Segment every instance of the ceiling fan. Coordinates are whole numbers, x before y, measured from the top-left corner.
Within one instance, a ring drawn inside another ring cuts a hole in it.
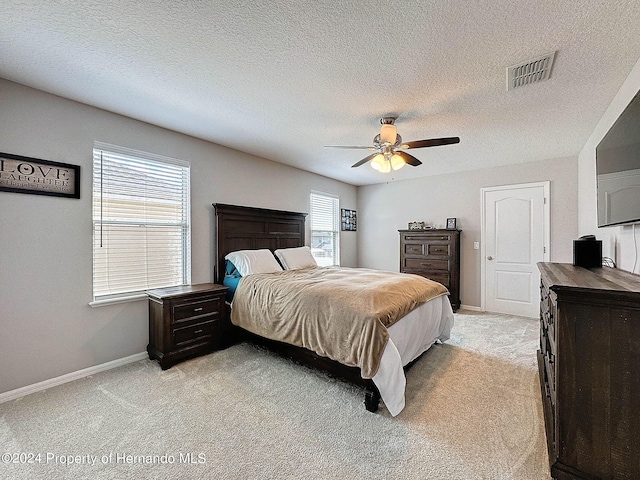
[[[351,168],[358,167],[370,161],[373,168],[383,173],[387,173],[393,170],[401,168],[406,164],[414,166],[419,166],[422,162],[415,157],[403,151],[407,149],[428,147],[460,143],[459,137],[450,137],[420,140],[412,141],[403,143],[401,137],[397,132],[395,121],[398,117],[387,116],[380,119],[381,126],[379,134],[374,137],[373,142],[373,146],[337,146],[329,145],[324,148],[359,149],[363,149],[374,150],[375,152],[356,163]]]

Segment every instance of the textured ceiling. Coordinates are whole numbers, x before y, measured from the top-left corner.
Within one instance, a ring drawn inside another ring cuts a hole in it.
[[[0,3],[0,77],[229,147],[357,185],[577,155],[640,55],[640,3],[636,0],[519,0],[501,1],[479,0],[410,0],[268,1],[264,0],[140,1],[6,0]],[[398,131],[405,141],[459,135],[459,145],[409,150],[424,164],[384,175],[366,165],[352,170],[351,165],[370,153],[365,150],[323,150],[323,145],[370,145],[379,128],[379,117],[396,114]],[[557,50],[550,80],[506,92],[505,68]]]

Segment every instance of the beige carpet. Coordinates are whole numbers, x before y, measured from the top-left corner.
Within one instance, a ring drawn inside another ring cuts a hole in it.
[[[396,419],[383,408],[375,415],[364,410],[362,390],[245,344],[180,364],[164,372],[155,363],[145,360],[0,405],[0,479],[104,478],[139,479],[510,479],[549,479],[535,352],[538,344],[538,320],[460,311],[449,342],[432,347],[407,374],[407,407]]]

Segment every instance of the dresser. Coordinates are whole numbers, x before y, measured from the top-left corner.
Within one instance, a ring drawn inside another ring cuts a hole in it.
[[[147,290],[149,310],[149,342],[147,349],[150,359],[157,359],[162,369],[166,369],[183,360],[228,346],[230,325],[225,309],[226,286],[210,283]]]
[[[399,230],[400,236],[400,272],[417,274],[438,282],[444,285],[450,292],[449,298],[454,311],[460,308],[460,230],[437,229],[429,230]]]
[[[640,276],[608,267],[589,269],[556,263],[540,263],[541,282],[540,297],[540,348],[537,355],[551,474],[554,479],[639,479],[640,473]]]

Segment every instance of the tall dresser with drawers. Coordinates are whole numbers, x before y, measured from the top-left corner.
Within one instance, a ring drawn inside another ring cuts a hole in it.
[[[429,230],[399,230],[400,236],[400,272],[420,275],[443,284],[450,292],[450,302],[455,312],[460,306],[460,230],[444,229],[431,229]]]
[[[538,364],[551,475],[555,480],[582,479],[586,480],[607,479],[631,480],[640,478],[640,367],[640,276],[617,269],[607,267],[588,269],[560,263],[539,263],[538,267],[541,273],[540,324],[540,348],[538,352]]]

